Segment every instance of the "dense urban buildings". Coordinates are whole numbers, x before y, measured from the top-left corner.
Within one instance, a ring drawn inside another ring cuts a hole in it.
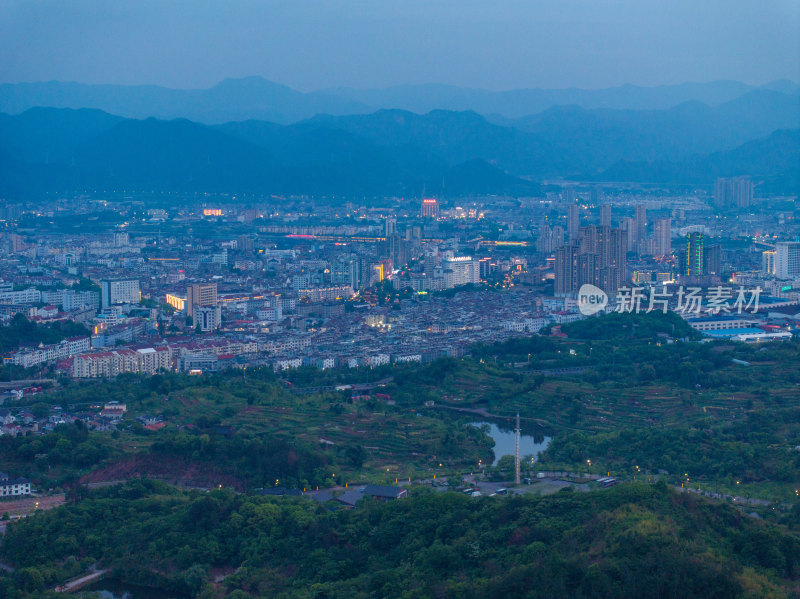
[[[2,234],[6,254],[0,261],[0,317],[8,322],[19,314],[38,323],[73,322],[86,328],[57,342],[23,346],[5,356],[9,363],[83,378],[168,369],[204,371],[256,364],[288,369],[299,365],[354,366],[381,361],[426,361],[442,355],[461,355],[472,343],[489,342],[582,318],[575,296],[584,283],[594,285],[609,294],[608,310],[614,309],[620,291],[638,285],[644,294],[683,284],[707,288],[722,284],[757,286],[775,302],[792,300],[799,277],[795,222],[785,212],[757,211],[750,217],[719,218],[710,195],[661,195],[604,187],[571,185],[538,198],[487,197],[458,200],[392,198],[380,206],[310,200],[268,200],[242,206],[224,198],[184,199],[177,208],[158,204],[143,211],[138,200],[117,200],[112,211],[91,200],[77,200],[57,205],[58,215],[113,214],[120,224],[65,231],[43,229],[35,236],[15,228]],[[755,235],[759,246],[748,252],[728,249]],[[23,203],[10,212],[15,219],[31,214]],[[465,313],[463,298],[475,303]],[[780,237],[761,234],[769,229],[780,233]],[[214,235],[192,233],[203,228]]]
[[[714,201],[716,206],[720,208],[732,208],[736,209],[747,208],[752,204],[753,198],[753,183],[748,177],[737,177],[735,178],[720,178],[716,180],[714,191]]]

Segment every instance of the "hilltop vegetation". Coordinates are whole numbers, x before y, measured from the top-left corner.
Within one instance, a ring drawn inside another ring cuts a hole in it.
[[[274,485],[277,478],[283,486],[306,488],[333,485],[339,480],[367,479],[385,483],[426,472],[442,462],[449,468],[463,468],[491,458],[491,440],[478,431],[453,420],[390,405],[386,401],[353,399],[348,392],[295,393],[269,369],[250,369],[245,378],[239,370],[194,378],[176,373],[145,377],[124,374],[113,381],[96,381],[83,384],[72,383],[56,392],[25,400],[38,414],[47,414],[48,404],[56,404],[69,414],[96,413],[101,406],[97,400],[125,402],[129,411],[115,433],[89,432],[81,423],[57,426],[54,432],[40,437],[0,437],[0,457],[11,471],[31,478],[45,488],[70,486],[87,473],[91,481],[146,475],[202,486],[230,485],[242,490]],[[166,425],[162,430],[148,430],[135,418],[147,415],[160,418]],[[314,377],[314,370],[295,373],[296,379],[309,378]]]
[[[238,495],[226,490],[203,493],[179,493],[162,485],[141,481],[92,493],[80,502],[13,524],[3,541],[0,554],[22,567],[12,578],[0,578],[6,598],[19,599],[55,583],[78,564],[97,559],[123,581],[157,586],[185,597],[400,597],[675,597],[788,597],[800,570],[800,538],[771,525],[749,518],[733,508],[654,487],[628,485],[605,492],[557,494],[546,498],[487,498],[476,500],[454,493],[439,494],[422,489],[409,499],[383,503],[367,500],[354,510],[331,511],[307,500],[276,500]],[[211,570],[227,575],[220,583],[211,582]]]
[[[655,311],[648,313],[622,313],[614,312],[599,317],[589,318],[566,324],[561,327],[562,332],[571,338],[586,340],[620,339],[624,338],[637,339],[654,339],[660,334],[674,338],[681,338],[700,339],[700,334],[695,330],[682,318],[674,312],[663,313],[659,311]]]

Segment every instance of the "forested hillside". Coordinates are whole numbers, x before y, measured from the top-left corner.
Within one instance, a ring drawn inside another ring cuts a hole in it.
[[[65,573],[97,560],[125,582],[153,584],[185,597],[336,597],[522,597],[531,598],[572,597],[704,597],[787,597],[796,592],[800,563],[800,538],[727,506],[670,491],[666,486],[629,485],[604,492],[585,493],[565,492],[542,498],[486,498],[477,500],[454,493],[439,494],[421,488],[413,497],[384,504],[367,500],[352,510],[331,511],[308,500],[276,500],[238,495],[229,490],[181,493],[160,484],[140,481],[94,493],[79,502],[11,525],[0,550],[22,568],[12,577],[0,579],[7,598],[34,596]],[[212,583],[212,571],[222,580]]]

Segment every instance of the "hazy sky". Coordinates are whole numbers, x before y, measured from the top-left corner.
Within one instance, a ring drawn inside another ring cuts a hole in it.
[[[530,87],[602,87],[630,83],[645,85],[723,79],[761,83],[780,78],[800,79],[800,2],[796,0],[331,0],[231,0],[215,2],[201,0],[0,0],[0,82],[63,80],[98,83],[157,84],[173,87],[207,87],[226,77],[261,76],[306,91],[332,86],[379,87],[397,84],[435,82],[494,89]]]

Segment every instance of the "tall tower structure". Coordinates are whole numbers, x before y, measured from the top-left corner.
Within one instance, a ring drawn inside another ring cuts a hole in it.
[[[684,274],[691,276],[704,274],[703,266],[704,264],[704,241],[702,233],[698,232],[690,232],[686,238],[686,260],[683,266]]]
[[[515,441],[515,484],[520,485],[520,468],[521,464],[520,457],[520,442],[521,436],[520,417],[518,412],[516,416]]]
[[[600,208],[600,225],[604,227],[611,227],[611,204],[603,204]]]
[[[387,238],[393,235],[397,232],[396,217],[387,217],[385,220],[385,235]]]
[[[635,205],[635,224],[637,232],[637,242],[643,242],[646,238],[647,223],[646,212],[646,205],[642,203]]]
[[[573,203],[568,206],[568,230],[569,240],[572,241],[576,240],[578,236],[580,224],[580,220],[579,205]]]
[[[655,225],[656,254],[664,256],[671,254],[671,219],[667,218],[663,218],[656,220]]]

